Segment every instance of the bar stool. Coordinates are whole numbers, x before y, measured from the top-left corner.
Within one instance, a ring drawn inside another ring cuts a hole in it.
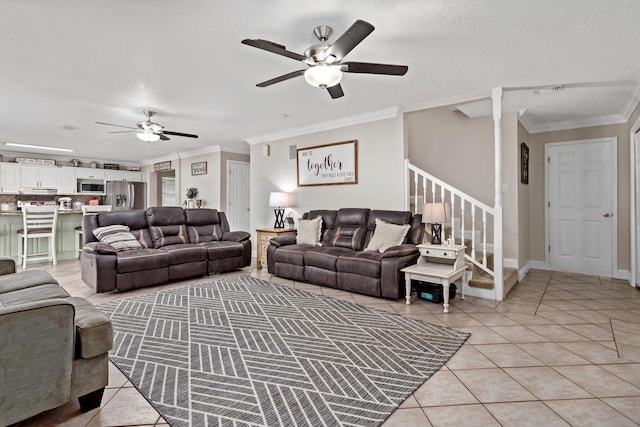
[[[89,214],[95,214],[101,212],[107,212],[112,210],[112,205],[83,205],[81,206],[83,217]],[[83,246],[83,234],[82,225],[75,227],[76,244],[75,253],[76,258],[79,258],[81,250]]]
[[[23,228],[17,231],[19,238],[18,246],[19,250],[19,262],[21,259],[22,268],[26,269],[27,260],[33,261],[42,260],[52,260],[54,266],[57,264],[56,253],[56,236],[58,209],[58,206],[22,206],[23,222]],[[47,252],[38,252],[34,249],[35,253],[28,254],[28,243],[29,239],[38,239],[41,238],[48,238]]]

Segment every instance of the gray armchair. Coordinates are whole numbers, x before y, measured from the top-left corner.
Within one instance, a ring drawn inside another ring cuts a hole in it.
[[[0,257],[0,425],[8,425],[31,417],[39,413],[59,406],[78,397],[81,409],[85,412],[100,406],[104,389],[108,382],[108,353],[113,343],[113,332],[110,320],[85,299],[71,296],[45,271],[31,269],[16,273],[13,259]]]

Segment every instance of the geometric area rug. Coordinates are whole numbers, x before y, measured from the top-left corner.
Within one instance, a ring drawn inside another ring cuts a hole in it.
[[[445,364],[468,338],[469,334],[371,308],[246,276],[239,276],[116,301],[98,306],[112,319],[115,336],[110,358],[172,426],[375,426],[379,425],[413,392]]]

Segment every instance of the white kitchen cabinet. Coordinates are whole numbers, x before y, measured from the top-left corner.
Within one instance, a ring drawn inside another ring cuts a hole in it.
[[[0,166],[0,193],[16,193],[20,186],[20,172],[19,165],[12,163],[2,163]]]
[[[123,181],[138,182],[142,182],[142,173],[136,171],[114,170],[106,170],[106,181]]]
[[[76,190],[76,168],[70,167],[61,167],[57,169],[57,182],[56,187],[58,190],[58,194],[68,195],[75,194]]]
[[[76,179],[84,179],[105,180],[105,169],[85,168],[75,168],[76,172]]]
[[[48,167],[20,165],[20,187],[41,188],[56,188],[57,182],[57,168],[53,166],[48,166]]]

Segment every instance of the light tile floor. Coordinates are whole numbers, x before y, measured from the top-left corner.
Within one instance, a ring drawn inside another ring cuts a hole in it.
[[[247,274],[286,285],[470,332],[471,337],[454,357],[428,381],[413,393],[385,423],[384,427],[403,426],[623,426],[640,425],[640,290],[632,288],[625,282],[602,277],[533,270],[514,288],[502,303],[469,297],[463,302],[457,296],[446,315],[439,305],[416,299],[409,307],[402,300],[390,301],[309,284],[280,279],[252,266],[236,272],[123,293],[94,294],[81,280],[78,261],[65,261],[55,266],[43,266],[73,295],[86,297],[95,304],[238,274]],[[122,374],[112,364],[109,383],[101,408],[82,414],[76,401],[18,424],[22,426],[167,426],[163,419]]]

